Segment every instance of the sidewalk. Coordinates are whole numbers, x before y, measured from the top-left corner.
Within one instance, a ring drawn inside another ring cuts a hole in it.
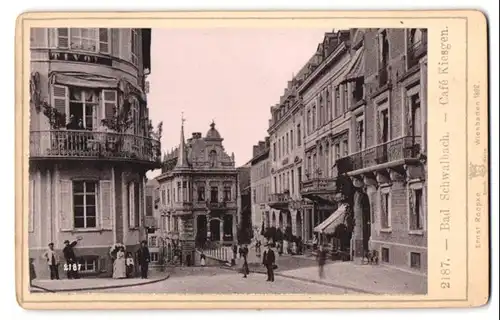
[[[427,276],[408,272],[380,265],[373,265],[361,264],[360,261],[339,262],[328,262],[324,267],[324,278],[320,279],[317,263],[314,258],[301,256],[282,256],[277,258],[276,264],[279,266],[275,271],[275,275],[302,281],[310,282],[368,294],[427,294]],[[252,259],[254,261],[249,260],[249,266],[250,272],[266,274],[266,270],[260,261]],[[236,271],[241,272],[242,266],[242,260],[238,259],[237,265],[231,268]]]
[[[148,279],[134,278],[123,279],[101,278],[96,278],[66,279],[57,280],[39,279],[33,280],[31,290],[31,292],[60,292],[83,291],[87,291],[104,289],[119,288],[137,286],[159,282],[168,279],[171,273],[162,273],[158,272],[151,275]]]

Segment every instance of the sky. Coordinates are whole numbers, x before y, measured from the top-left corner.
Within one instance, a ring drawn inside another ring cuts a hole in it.
[[[326,32],[332,30],[307,28],[285,28],[281,29],[257,28],[238,29],[232,28],[202,29],[153,29],[151,49],[151,74],[147,77],[151,87],[148,96],[149,115],[155,127],[158,122],[163,121],[162,151],[166,152],[179,145],[182,113],[185,119],[185,139],[189,138],[193,132],[201,132],[204,137],[213,119],[222,137],[226,152],[230,155],[234,151],[236,166],[242,166],[252,158],[252,146],[267,135],[268,121],[270,117],[270,107],[278,102],[289,80],[301,69],[314,53]],[[156,176],[159,172],[148,173],[149,177]]]

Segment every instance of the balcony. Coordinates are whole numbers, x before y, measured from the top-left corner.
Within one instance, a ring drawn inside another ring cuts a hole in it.
[[[149,167],[158,169],[161,165],[161,153],[160,142],[151,138],[138,136],[130,134],[88,131],[82,130],[47,130],[45,131],[30,131],[30,159],[49,160],[61,159],[70,160],[100,160],[123,161],[143,163]]]
[[[226,201],[217,201],[215,202],[207,201],[207,209],[211,210],[212,211],[219,210],[223,210],[228,208]]]
[[[174,204],[174,210],[176,215],[189,214],[191,214],[193,209],[193,203],[191,202],[186,201],[182,202],[178,202]]]
[[[301,183],[301,195],[304,197],[316,202],[329,203],[333,203],[337,192],[336,178],[314,178],[305,181]]]
[[[284,210],[288,209],[289,200],[290,198],[289,193],[274,193],[269,195],[269,206],[274,209],[280,210]]]
[[[412,161],[418,161],[420,155],[421,145],[421,137],[417,136],[407,136],[392,140],[382,144],[368,148],[340,159],[337,162],[339,173],[344,173],[356,171],[368,171],[375,167],[388,167],[392,165],[404,164]]]

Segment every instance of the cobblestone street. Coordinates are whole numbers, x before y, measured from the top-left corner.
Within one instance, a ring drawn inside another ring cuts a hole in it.
[[[133,287],[100,290],[97,292],[108,293],[161,293],[190,294],[221,294],[238,293],[261,294],[277,294],[281,293],[300,294],[308,293],[315,294],[345,294],[354,292],[340,288],[279,277],[276,277],[275,282],[266,282],[266,276],[262,274],[252,273],[247,278],[243,278],[242,275],[231,270],[226,270],[216,267],[196,268],[185,268],[173,271],[169,279],[161,282]]]

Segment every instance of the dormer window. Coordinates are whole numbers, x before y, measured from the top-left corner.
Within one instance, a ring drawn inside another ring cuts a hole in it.
[[[210,164],[211,167],[215,167],[216,166],[217,156],[217,152],[215,150],[211,150],[209,154],[209,158]]]

